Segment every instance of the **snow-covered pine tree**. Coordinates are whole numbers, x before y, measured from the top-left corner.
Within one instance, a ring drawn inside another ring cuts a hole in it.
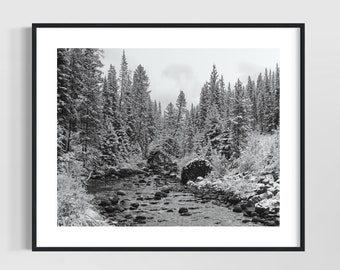
[[[211,96],[210,102],[210,106],[216,105],[216,109],[217,107],[219,114],[221,111],[221,96],[220,89],[219,76],[217,70],[216,65],[213,65],[213,69],[210,76],[209,87],[210,96]]]
[[[239,158],[242,148],[246,145],[248,133],[250,129],[249,125],[247,107],[247,102],[245,92],[241,81],[238,79],[235,85],[233,101],[233,106],[231,114],[232,118],[232,121],[230,138],[232,154],[232,158]]]
[[[162,119],[163,116],[161,103],[160,101],[158,104],[158,113],[160,118]]]
[[[206,124],[207,130],[205,134],[206,142],[210,145],[212,149],[216,149],[218,148],[220,143],[219,138],[220,133],[221,135],[222,130],[222,126],[220,114],[219,112],[216,104],[213,104],[208,113]]]
[[[191,108],[189,113],[187,115],[185,133],[185,153],[187,154],[191,154],[194,150],[195,144],[194,140],[195,132],[195,109],[193,104],[191,104]]]
[[[175,108],[172,102],[170,102],[167,106],[164,113],[164,125],[163,129],[165,134],[164,135],[168,137],[171,137],[171,135],[173,132],[176,126],[176,119]]]
[[[201,90],[200,97],[199,109],[200,121],[199,120],[200,131],[202,131],[204,130],[210,104],[209,86],[210,85],[206,82]]]
[[[79,101],[79,105],[78,109],[80,120],[80,138],[82,145],[82,149],[83,153],[87,153],[89,147],[96,147],[98,143],[98,137],[100,129],[100,116],[101,114],[99,98],[100,96],[100,90],[102,78],[101,79],[102,71],[99,69],[102,67],[101,58],[101,51],[98,49],[82,49],[82,62],[81,60],[82,67],[83,83],[83,87],[80,94]]]
[[[118,151],[122,149],[122,148],[115,130],[111,122],[107,122],[104,129],[104,126],[101,131],[100,144],[101,158],[103,162],[106,166],[113,166],[117,165],[117,162],[120,161],[124,160],[124,150],[123,154]]]
[[[230,81],[228,84],[226,96],[226,105],[225,103],[226,108],[225,110],[226,116],[226,122],[229,123],[230,123],[232,104],[233,97],[233,93],[231,89],[231,86]],[[229,127],[230,129],[230,126]]]
[[[223,76],[221,75],[219,80],[220,98],[220,102],[221,106],[220,111],[221,109],[220,114],[221,116],[224,120],[227,116],[226,110],[227,102],[227,93]]]
[[[263,93],[264,99],[264,116],[263,120],[264,124],[264,129],[266,133],[271,133],[274,129],[274,117],[273,94],[271,88],[271,75],[268,74],[268,70],[266,69],[265,68],[264,85],[264,95]]]
[[[249,100],[250,104],[249,105],[249,116],[250,124],[253,130],[255,130],[257,119],[257,113],[256,98],[256,94],[255,83],[256,82],[252,81],[250,76],[248,76],[248,81],[246,86],[246,90],[247,96]]]
[[[146,142],[145,157],[146,157],[149,151],[149,146],[153,141],[156,137],[157,133],[157,125],[155,117],[155,113],[151,99],[149,94],[148,92],[147,99],[147,109],[146,128],[147,139]]]
[[[104,137],[106,137],[106,140],[115,141],[115,137],[117,137],[117,143],[116,147],[117,151],[115,155],[115,160],[125,160],[129,155],[130,148],[130,144],[129,139],[125,131],[125,127],[122,122],[121,113],[119,109],[119,95],[118,91],[119,89],[117,75],[115,67],[111,64],[108,71],[107,79],[108,97],[111,101],[111,117],[108,123],[102,128],[108,131],[104,130]],[[111,131],[111,126],[108,125],[111,124],[113,131]],[[112,138],[108,139],[109,136],[112,136]]]
[[[280,69],[277,63],[276,68],[275,76],[274,89],[274,125],[275,129],[279,128],[280,124]]]
[[[257,114],[257,118],[256,116],[257,121],[257,125],[260,132],[260,133],[264,133],[265,131],[264,123],[265,107],[264,87],[264,83],[261,72],[258,76],[256,86],[256,94]]]
[[[119,111],[121,111],[124,116],[123,110],[123,106],[125,99],[125,93],[130,90],[130,80],[129,76],[130,76],[129,72],[128,65],[125,54],[125,50],[123,50],[123,54],[122,55],[120,68],[119,77],[120,90],[119,105]],[[123,121],[124,119],[125,121],[125,117],[123,116]]]
[[[149,85],[149,80],[145,70],[143,66],[138,65],[134,73],[133,78],[133,86],[132,86],[134,98],[134,107],[133,105],[134,112],[133,116],[134,120],[134,124],[135,140],[138,144],[144,157],[146,156],[148,149],[148,144],[150,143],[148,126],[150,119],[150,114],[152,114],[152,106],[150,98],[148,89]]]
[[[112,113],[112,99],[109,92],[108,88],[108,84],[106,76],[105,76],[103,80],[102,96],[103,102],[103,110],[102,108],[103,122],[105,123],[109,122],[111,125]]]
[[[173,132],[173,136],[182,135],[181,133],[183,132],[183,122],[185,115],[187,111],[186,106],[186,102],[185,95],[183,91],[180,91],[179,95],[176,101],[176,124],[175,129]]]
[[[58,135],[57,148],[58,158],[62,153],[70,151],[70,137],[72,129],[74,116],[74,102],[71,95],[70,82],[70,54],[68,49],[58,49],[57,52],[57,113],[57,125]]]
[[[114,66],[110,65],[108,72],[107,81],[109,95],[111,98],[111,106],[112,118],[113,128],[117,129],[121,126],[121,122],[119,108],[119,100],[118,91],[119,87],[118,84],[116,71]]]

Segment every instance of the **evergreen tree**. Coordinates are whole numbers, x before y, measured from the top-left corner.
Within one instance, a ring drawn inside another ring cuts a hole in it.
[[[110,122],[111,125],[112,113],[112,100],[109,92],[108,85],[106,77],[104,77],[103,84],[102,94],[103,98],[103,109],[102,111],[104,123]]]
[[[276,68],[275,76],[274,89],[274,126],[276,130],[279,127],[280,123],[280,70],[277,63]]]
[[[180,93],[177,99],[176,104],[176,109],[177,107],[176,114],[177,112],[176,121],[176,127],[173,133],[174,136],[176,136],[178,132],[181,132],[183,121],[186,111],[186,102],[185,95],[183,91],[180,91]]]
[[[118,89],[119,89],[116,72],[115,67],[111,64],[108,72],[107,81],[109,95],[111,98],[111,106],[112,116],[113,128],[117,129],[120,128],[121,124],[121,118],[119,110],[119,102]]]
[[[166,136],[172,136],[169,134],[172,134],[176,127],[176,120],[175,109],[174,105],[170,102],[167,106],[165,111],[164,114],[164,129],[166,133]]]
[[[82,149],[83,153],[87,153],[89,146],[94,147],[98,144],[98,132],[100,129],[100,105],[99,98],[100,94],[101,76],[102,72],[99,70],[102,66],[101,60],[101,51],[97,49],[83,49],[83,57],[81,62],[83,67],[82,69],[83,81],[83,88],[80,94],[79,105],[78,111],[80,118],[80,139],[82,143]]]
[[[126,92],[130,91],[131,84],[129,83],[131,82],[130,77],[127,60],[126,59],[125,52],[123,49],[123,53],[121,61],[119,77],[120,87],[119,111],[123,112],[123,105],[126,100],[125,101],[125,96]]]
[[[74,102],[72,99],[70,85],[70,55],[68,49],[58,49],[57,52],[57,113],[58,111],[57,117],[58,137],[57,152],[59,157],[63,152],[68,152],[70,149],[70,139],[73,120],[74,114]]]
[[[145,155],[144,156],[146,157],[148,152],[148,148],[151,142],[156,138],[157,130],[157,125],[156,121],[155,116],[153,105],[151,100],[150,95],[148,95],[147,104],[147,108],[148,108],[147,112],[147,116],[146,123],[147,123],[146,128],[147,128],[146,132],[147,136],[146,143]]]
[[[256,99],[256,95],[255,82],[251,80],[250,76],[248,76],[248,81],[246,86],[246,90],[247,96],[249,100],[249,118],[251,125],[252,129],[255,130],[255,126],[257,121],[257,112]]]
[[[210,143],[212,149],[217,149],[219,145],[219,137],[217,137],[221,134],[222,130],[222,126],[220,114],[216,105],[213,105],[208,114],[206,127],[207,125],[207,131],[205,134],[207,142],[211,142]]]
[[[263,120],[264,124],[264,128],[265,132],[270,133],[274,130],[274,112],[273,99],[273,95],[271,89],[271,75],[269,75],[267,69],[265,70],[264,85],[264,91],[263,95],[264,101],[264,116]]]
[[[137,143],[138,143],[143,154],[143,156],[146,156],[148,149],[148,145],[151,141],[150,138],[155,134],[150,134],[152,128],[154,130],[154,123],[149,123],[155,121],[152,117],[152,104],[149,95],[148,86],[149,88],[149,80],[145,70],[143,66],[139,65],[134,72],[133,81],[134,105],[134,117],[133,115],[135,126],[134,128],[135,132],[135,139]],[[148,127],[148,125],[152,125],[152,127]],[[154,131],[151,132],[154,133]]]
[[[158,113],[160,117],[161,119],[162,117],[162,109],[160,101],[158,104]]]
[[[202,89],[200,95],[200,105],[199,109],[200,113],[200,120],[199,123],[201,132],[204,128],[206,121],[210,104],[209,88],[209,84],[207,83],[206,82]]]
[[[119,140],[115,130],[114,129],[113,125],[111,123],[107,123],[105,127],[101,131],[101,143],[100,141],[101,158],[102,160],[105,165],[113,166],[117,165],[117,161],[123,160],[121,155],[122,154],[118,152],[118,150],[123,148],[120,145]]]
[[[262,78],[262,74],[260,73],[258,76],[257,80],[256,89],[256,95],[257,111],[257,115],[256,120],[257,118],[257,123],[260,133],[264,133],[265,131],[264,115],[265,115],[265,106],[264,89],[264,82]]]
[[[223,76],[221,75],[219,82],[220,96],[220,114],[222,117],[223,118],[227,118],[227,112],[226,114],[227,108],[227,93]]]
[[[249,130],[249,122],[247,116],[248,112],[247,111],[247,103],[246,98],[242,84],[239,78],[235,86],[232,113],[231,137],[231,141],[232,157],[237,158],[239,157],[242,149],[245,145]]]
[[[213,65],[213,69],[210,76],[209,87],[211,97],[210,102],[210,106],[216,105],[216,107],[220,113],[221,111],[221,95],[219,85],[219,78],[217,70],[215,65]]]

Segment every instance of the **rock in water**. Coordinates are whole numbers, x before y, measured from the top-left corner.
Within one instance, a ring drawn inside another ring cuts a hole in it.
[[[200,158],[198,158],[191,161],[182,169],[181,178],[182,183],[185,184],[189,181],[191,180],[193,181],[197,180],[198,177],[204,177],[210,173],[212,169],[212,167],[211,163],[207,160]]]
[[[130,206],[131,211],[133,209],[137,209],[139,207],[139,203],[135,202],[136,203],[131,203]]]
[[[182,215],[186,213],[188,213],[188,208],[184,207],[181,207],[178,212],[178,213]]]
[[[233,208],[233,212],[240,213],[242,212],[242,209],[240,205],[235,205]]]
[[[189,208],[183,207],[181,207],[178,212],[180,212],[178,213],[182,216],[191,216],[191,214],[188,209]]]
[[[121,190],[118,190],[117,193],[117,195],[124,196],[127,194],[123,191]]]
[[[117,194],[112,194],[114,195],[109,197],[109,202],[110,200],[111,204],[115,205],[116,204],[119,202],[119,196],[118,198]]]

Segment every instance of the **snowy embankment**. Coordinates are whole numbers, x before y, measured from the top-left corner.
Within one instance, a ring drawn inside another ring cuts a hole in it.
[[[248,146],[244,150],[239,158],[228,164],[224,164],[218,163],[216,158],[212,160],[213,168],[212,173],[204,178],[199,177],[194,181],[189,181],[187,184],[190,190],[199,196],[208,200],[218,200],[231,206],[235,212],[243,212],[245,218],[243,222],[250,222],[261,223],[267,226],[278,226],[280,223],[280,189],[279,166],[279,137],[277,133],[272,135],[255,135],[249,138]]]

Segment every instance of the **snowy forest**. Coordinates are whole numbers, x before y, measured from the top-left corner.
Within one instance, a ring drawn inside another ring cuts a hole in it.
[[[107,226],[174,225],[201,226],[206,225],[279,226],[279,139],[280,117],[280,69],[277,63],[274,70],[265,69],[254,78],[248,77],[247,81],[226,82],[215,65],[211,65],[211,73],[207,75],[206,81],[198,90],[200,94],[199,104],[187,104],[186,89],[178,89],[178,97],[163,108],[158,100],[153,99],[148,72],[141,62],[134,71],[129,69],[128,55],[122,50],[121,63],[112,63],[107,72],[102,72],[104,51],[98,49],[57,49],[57,88],[58,102],[57,106],[58,214],[58,226]]]

